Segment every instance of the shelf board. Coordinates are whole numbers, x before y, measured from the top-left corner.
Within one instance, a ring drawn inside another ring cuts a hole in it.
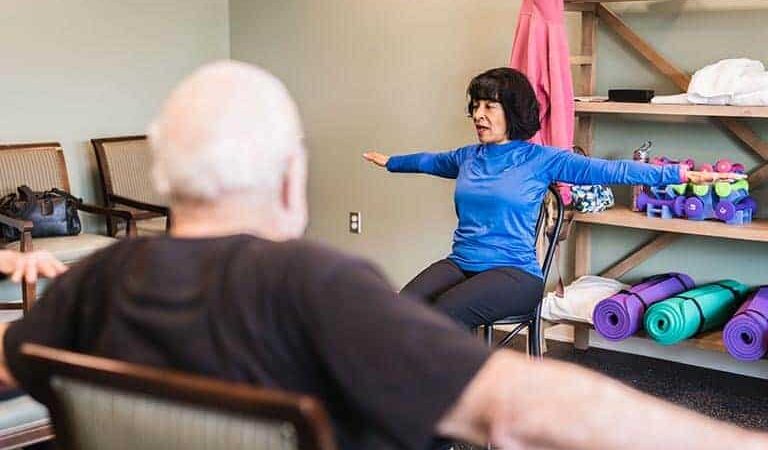
[[[722,337],[722,330],[713,330],[701,333],[694,337],[675,345],[683,345],[700,349],[727,353]],[[569,320],[559,320],[555,321],[549,321],[550,323],[586,327],[594,331],[594,326],[588,323]],[[641,338],[651,341],[653,340],[642,331],[632,337]]]
[[[576,113],[585,114],[599,114],[603,113],[614,114],[636,114],[661,115],[716,117],[739,117],[768,118],[768,107],[762,106],[722,106],[700,105],[678,105],[643,103],[607,102],[582,102],[576,101],[575,106]]]
[[[609,210],[598,213],[574,213],[574,220],[581,223],[604,225],[650,230],[654,231],[742,240],[768,242],[768,220],[756,220],[746,225],[730,225],[720,222],[711,220],[703,221],[697,221],[681,219],[671,219],[649,218],[644,213],[634,212],[623,206],[617,206]]]

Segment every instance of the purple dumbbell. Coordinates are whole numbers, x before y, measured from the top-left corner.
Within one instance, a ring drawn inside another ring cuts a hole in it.
[[[683,196],[679,196],[672,199],[666,200],[653,198],[642,192],[636,199],[636,205],[639,210],[644,211],[648,205],[655,206],[668,206],[676,217],[682,217],[684,212],[685,199]]]
[[[645,210],[647,205],[650,198],[645,192],[641,192],[636,198],[636,200],[635,204],[637,209],[641,211]]]
[[[684,207],[685,215],[689,218],[696,219],[700,219],[704,217],[705,211],[705,206],[704,201],[697,197],[691,197],[686,199],[684,203]]]
[[[751,196],[747,196],[737,203],[725,200],[718,202],[714,211],[715,215],[718,219],[726,222],[731,220],[736,216],[736,212],[750,209],[754,211],[757,209],[757,203]]]

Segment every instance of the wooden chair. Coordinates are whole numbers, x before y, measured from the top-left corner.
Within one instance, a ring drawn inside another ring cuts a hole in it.
[[[170,228],[169,211],[152,187],[151,173],[151,154],[146,136],[126,136],[95,139],[91,140],[98,164],[104,201],[106,206],[112,208],[128,208],[133,214],[136,224],[136,235],[155,235],[164,233]],[[114,220],[107,224],[109,236],[116,236],[119,230]],[[127,229],[126,234],[130,235],[134,232]]]
[[[21,355],[41,376],[41,382],[48,386],[51,415],[59,446],[66,450],[199,450],[217,450],[331,450],[335,449],[332,428],[323,407],[313,398],[181,373],[64,351],[27,343],[22,346]]]
[[[53,428],[50,423],[47,409],[26,395],[7,400],[0,401],[0,449],[7,450],[21,448],[53,439],[54,435]]]
[[[15,191],[20,185],[27,185],[35,191],[42,191],[57,188],[70,192],[70,186],[63,152],[58,142],[19,144],[11,145],[0,145],[0,197]],[[20,220],[0,214],[0,222],[19,230],[22,236],[20,241],[9,243],[0,241],[0,248],[14,249],[24,252],[32,251],[34,242],[35,249],[48,251],[65,263],[73,263],[97,250],[112,244],[115,240],[109,237],[86,233],[75,236],[40,238],[32,239],[32,223]],[[24,282],[22,286],[22,302],[0,303],[0,309],[21,309],[28,311],[35,299],[36,284]],[[126,221],[130,225],[133,221],[130,212],[112,210],[83,203],[78,206],[79,211],[102,215],[108,220],[119,218]]]

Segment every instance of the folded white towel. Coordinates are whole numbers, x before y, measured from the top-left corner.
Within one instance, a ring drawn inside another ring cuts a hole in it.
[[[688,99],[688,93],[681,93],[683,94],[667,95],[655,96],[651,99],[651,103],[658,104],[688,104],[692,103]]]
[[[565,287],[563,297],[559,297],[553,292],[548,293],[543,300],[542,309],[542,317],[547,320],[568,320],[592,323],[592,314],[595,307],[598,302],[613,295],[623,289],[628,289],[629,286],[613,279],[596,276],[582,276],[569,285]]]

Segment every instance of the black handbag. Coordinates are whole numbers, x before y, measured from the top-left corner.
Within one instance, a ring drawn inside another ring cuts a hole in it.
[[[83,201],[66,192],[56,188],[43,192],[33,192],[27,185],[17,188],[18,193],[11,193],[0,199],[0,213],[16,219],[33,222],[32,238],[63,236],[71,236],[79,234],[82,228],[78,212],[78,205]],[[0,237],[7,242],[12,242],[20,239],[21,233],[18,229],[4,224],[0,224]]]

